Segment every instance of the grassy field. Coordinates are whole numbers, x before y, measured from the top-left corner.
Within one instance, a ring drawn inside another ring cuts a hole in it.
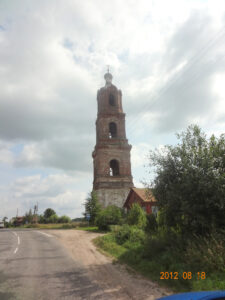
[[[219,249],[220,245],[221,244],[209,245],[207,250],[202,240],[199,245],[194,244],[190,251],[190,249],[179,249],[175,243],[173,248],[168,247],[164,241],[155,239],[144,245],[136,241],[127,241],[119,245],[113,233],[107,234],[94,240],[95,245],[102,251],[107,253],[114,257],[118,261],[128,265],[146,277],[170,288],[176,292],[181,292],[205,290],[214,290],[225,289],[225,267],[223,249]]]

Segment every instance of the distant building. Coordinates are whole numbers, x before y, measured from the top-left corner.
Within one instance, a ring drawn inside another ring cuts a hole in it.
[[[146,212],[147,214],[151,214],[152,213],[156,215],[158,211],[158,207],[157,202],[150,190],[145,188],[131,188],[123,207],[124,207],[128,212],[134,203],[138,203]]]
[[[94,174],[93,189],[97,194],[99,202],[105,207],[113,204],[122,208],[125,201],[130,190],[133,186],[133,181],[131,171],[130,152],[131,148],[126,137],[125,122],[125,114],[122,107],[122,93],[116,86],[112,84],[112,76],[108,71],[104,77],[106,82],[104,87],[99,90],[97,94],[98,112],[96,123],[96,145],[92,154],[94,167]]]
[[[15,226],[19,226],[24,224],[24,218],[22,215],[21,217],[17,216],[18,217],[13,218],[13,222]]]

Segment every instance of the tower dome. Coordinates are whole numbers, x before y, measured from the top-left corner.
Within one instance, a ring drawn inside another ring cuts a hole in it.
[[[109,86],[113,83],[112,82],[113,77],[111,73],[107,72],[104,76],[104,78],[106,82],[105,86]]]

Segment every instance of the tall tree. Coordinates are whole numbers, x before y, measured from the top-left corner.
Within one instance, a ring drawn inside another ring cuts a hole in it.
[[[217,138],[213,135],[208,139],[198,126],[190,125],[185,132],[176,135],[180,141],[176,146],[167,145],[163,153],[158,150],[151,151],[149,157],[150,161],[149,166],[154,168],[157,176],[149,186],[153,188],[153,193],[157,200],[161,209],[161,217],[163,216],[164,223],[168,226],[174,226],[181,229],[184,232],[192,232],[200,234],[208,233],[212,228],[225,228],[225,136],[224,134]]]
[[[56,214],[54,210],[50,208],[47,208],[44,213],[44,218],[47,219],[51,217],[51,216]]]
[[[95,224],[96,219],[101,210],[101,206],[98,200],[97,195],[95,191],[92,191],[89,195],[84,205],[85,205],[85,212],[84,214],[86,218],[88,214],[90,218],[89,219],[90,224]]]
[[[5,216],[2,220],[5,224],[6,221],[7,223],[8,217]]]
[[[29,211],[25,213],[24,220],[25,223],[32,223],[33,221],[33,214],[31,208]]]

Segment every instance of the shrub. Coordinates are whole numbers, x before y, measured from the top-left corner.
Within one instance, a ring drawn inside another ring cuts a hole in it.
[[[62,229],[70,229],[75,228],[78,226],[74,223],[67,223],[62,225]]]
[[[47,223],[57,223],[58,221],[58,216],[55,214],[51,215],[47,220]]]
[[[158,226],[157,223],[156,218],[154,214],[150,214],[148,215],[147,216],[147,220],[146,231],[149,232],[154,232],[156,231]]]
[[[121,245],[128,241],[132,243],[144,243],[146,237],[144,231],[141,229],[135,226],[130,226],[126,224],[114,231],[114,235],[117,243]]]
[[[121,227],[121,225],[109,225],[109,231],[113,232],[113,233],[118,231]]]
[[[58,218],[58,223],[70,223],[71,221],[71,220],[68,216],[64,215]]]
[[[26,228],[39,228],[39,225],[34,223],[35,224],[29,224],[23,226]]]
[[[147,243],[146,241],[145,254],[146,258],[152,259],[152,257],[157,257],[158,255],[161,259],[161,253],[166,253],[168,250],[172,255],[172,253],[176,253],[175,255],[183,253],[185,248],[186,244],[181,235],[180,235],[176,232],[169,229],[167,230],[160,228],[155,235],[148,236]]]
[[[128,214],[127,221],[129,225],[135,225],[140,228],[144,229],[147,223],[146,213],[143,210],[139,204],[135,203],[134,203],[131,208]]]
[[[215,233],[205,237],[199,237],[197,236],[188,242],[188,245],[185,256],[187,260],[192,268],[197,269],[201,268],[208,272],[214,272],[216,271],[225,273],[225,237],[224,233]]]
[[[120,227],[120,228],[113,231],[113,233],[115,237],[116,242],[121,245],[129,239],[130,233],[130,226],[126,224]]]
[[[116,225],[121,223],[122,219],[122,214],[121,209],[114,205],[111,205],[101,211],[100,212],[97,217],[96,221],[96,225],[98,226],[100,230],[109,230],[109,226],[112,225]]]

